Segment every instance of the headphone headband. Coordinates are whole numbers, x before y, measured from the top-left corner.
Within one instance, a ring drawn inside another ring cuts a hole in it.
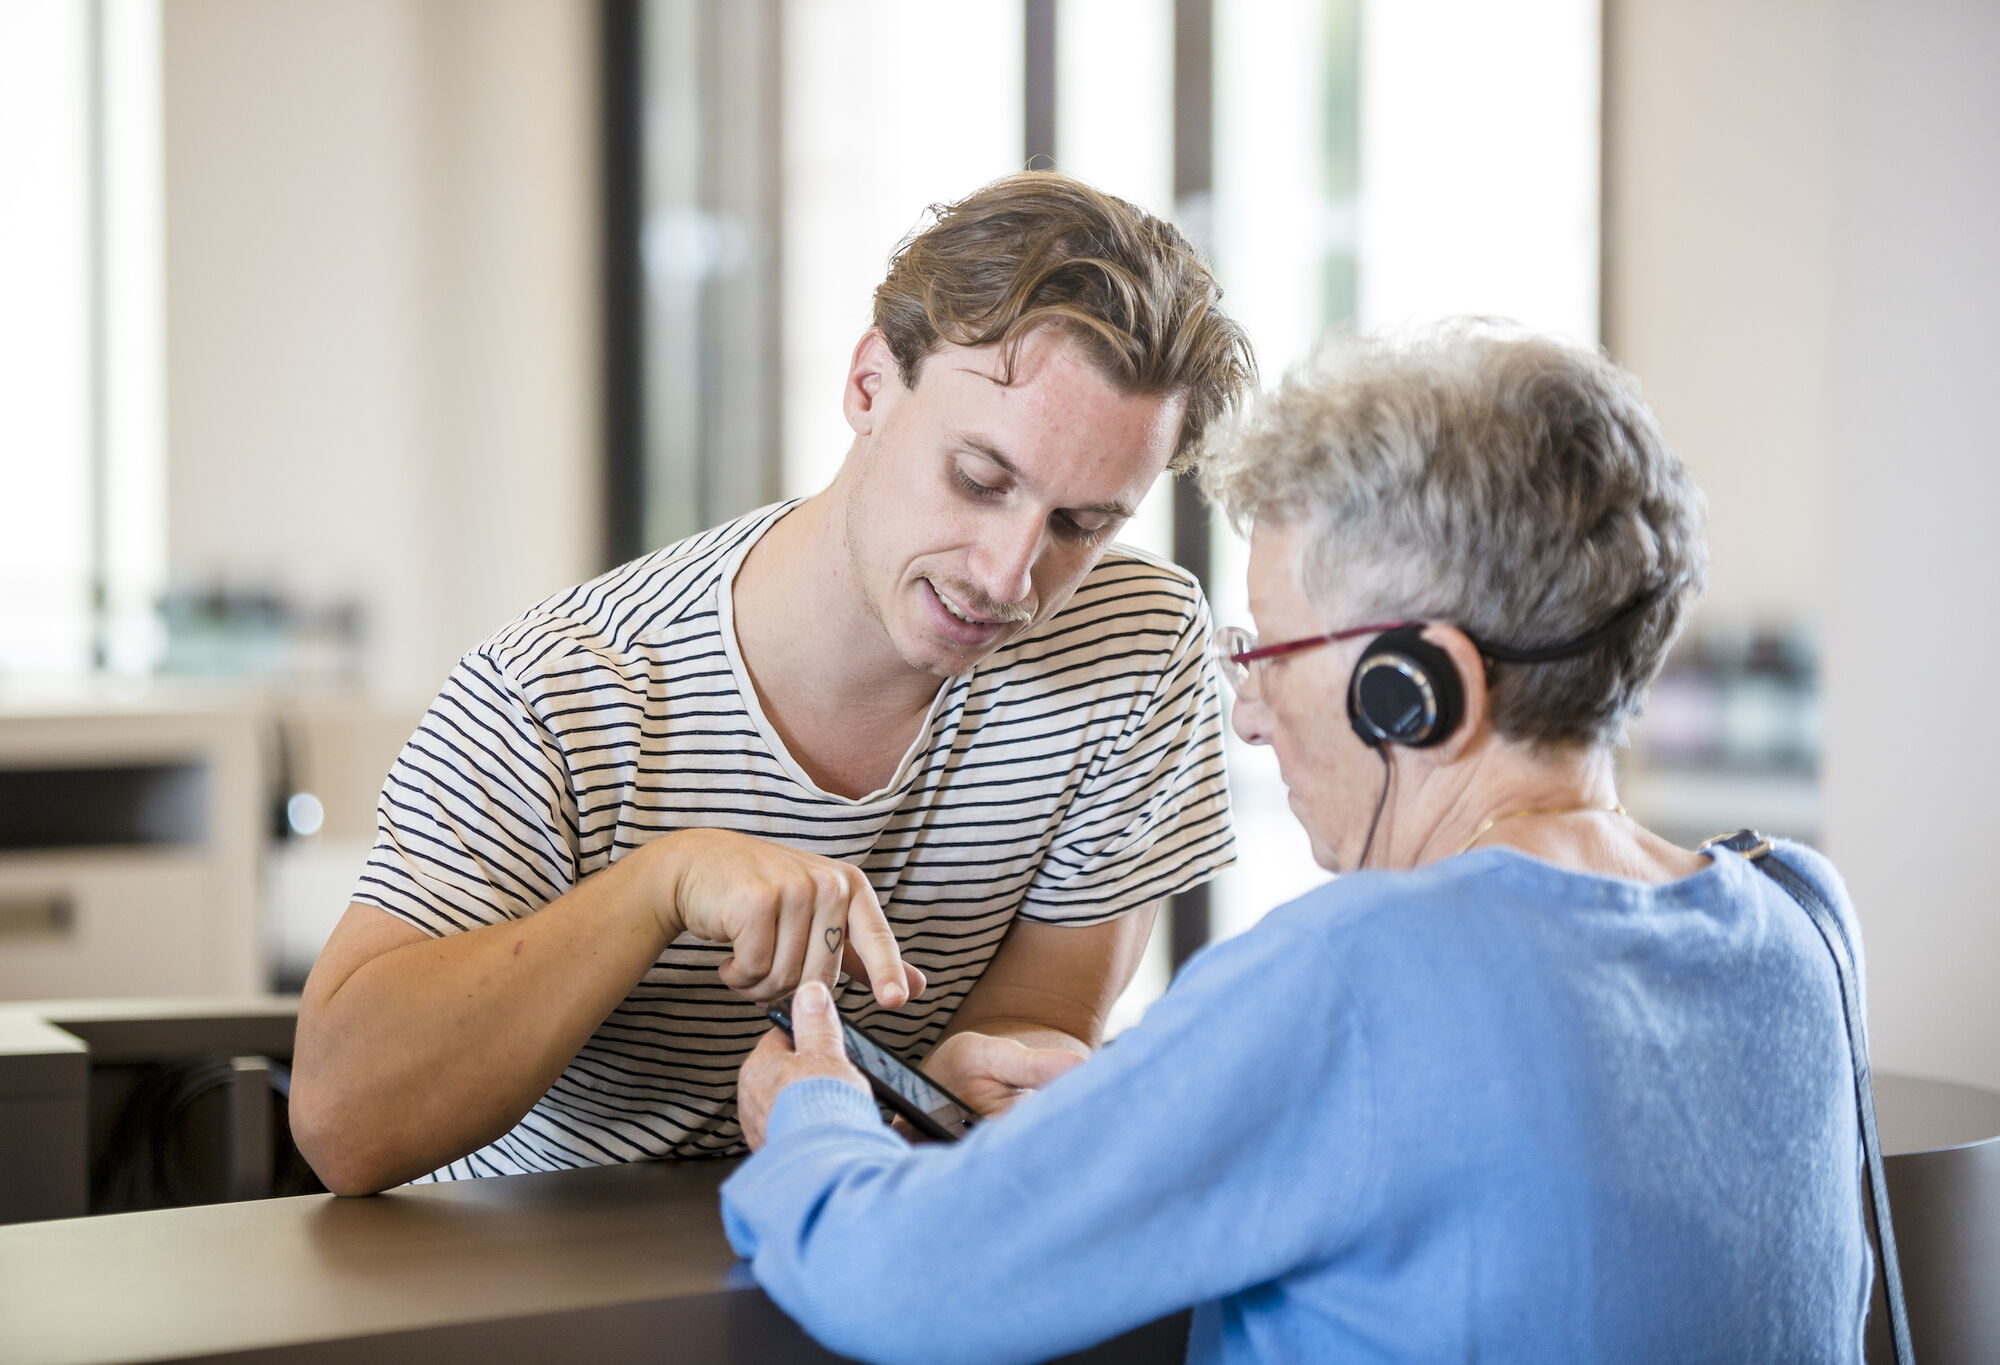
[[[1462,682],[1447,653],[1422,638],[1423,623],[1415,622],[1385,630],[1367,646],[1350,677],[1347,697],[1349,721],[1363,741],[1379,749],[1385,742],[1420,748],[1441,742],[1455,730],[1463,713]],[[1472,639],[1484,656],[1498,661],[1521,664],[1543,663],[1584,653],[1630,625],[1640,614],[1666,596],[1670,584],[1651,587],[1617,613],[1584,634],[1556,644],[1525,649]]]
[[[1533,664],[1553,661],[1582,654],[1623,630],[1642,613],[1667,595],[1672,584],[1659,584],[1647,590],[1611,617],[1585,633],[1569,640],[1545,646],[1523,647],[1500,645],[1473,637],[1473,642],[1483,655],[1500,662],[1522,664]]]

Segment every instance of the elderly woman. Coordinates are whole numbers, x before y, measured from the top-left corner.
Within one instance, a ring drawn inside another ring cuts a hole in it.
[[[1404,343],[1353,343],[1334,350],[1271,398],[1210,476],[1211,490],[1252,539],[1248,586],[1256,633],[1220,634],[1239,735],[1272,748],[1320,865],[1344,875],[1198,956],[1141,1023],[1100,1056],[955,1145],[912,1147],[884,1125],[842,1052],[823,990],[800,993],[796,1046],[774,1034],[743,1067],[738,1102],[756,1154],[724,1187],[727,1230],[775,1299],[835,1350],[870,1360],[1038,1360],[1195,1305],[1189,1358],[1197,1361],[1504,1360],[1534,1361],[1858,1360],[1872,1268],[1861,1220],[1852,1080],[1833,961],[1799,904],[1737,853],[1676,848],[1622,811],[1612,757],[1704,579],[1700,497],[1627,376],[1596,354],[1462,325]],[[1837,875],[1806,849],[1783,851],[1857,937]]]

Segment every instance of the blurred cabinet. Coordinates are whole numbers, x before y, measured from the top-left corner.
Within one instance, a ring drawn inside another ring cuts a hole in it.
[[[0,999],[255,993],[266,988],[268,957],[258,904],[259,857],[269,822],[264,752],[268,722],[237,698],[233,703],[121,704],[113,700],[76,704],[0,703]]]
[[[1671,841],[1690,848],[1715,835],[1749,827],[1767,835],[1817,844],[1821,838],[1822,820],[1820,783],[1812,772],[1763,769],[1707,769],[1653,765],[1629,758],[1620,768],[1619,789],[1623,803],[1639,822]]]

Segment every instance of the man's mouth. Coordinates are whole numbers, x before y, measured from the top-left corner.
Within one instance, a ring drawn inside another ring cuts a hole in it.
[[[1005,610],[998,611],[991,615],[983,615],[956,600],[933,580],[926,578],[926,582],[939,602],[949,614],[958,620],[974,627],[992,627],[1017,623],[1030,615],[1025,609]]]

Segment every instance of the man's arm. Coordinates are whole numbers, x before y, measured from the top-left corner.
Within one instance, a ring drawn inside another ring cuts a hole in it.
[[[988,1117],[1005,1111],[1040,1070],[1031,1055],[1035,1050],[1060,1050],[1085,1058],[1099,1045],[1111,1010],[1137,970],[1161,905],[1153,901],[1097,925],[1074,927],[1017,918],[979,981],[973,986],[924,1069]]]
[[[437,938],[365,903],[352,904],[312,970],[301,1001],[291,1100],[292,1128],[301,1152],[332,1191],[370,1193],[429,1172],[503,1135],[529,1111],[604,1020],[681,932],[735,949],[720,973],[724,983],[753,999],[774,999],[808,976],[831,981],[844,963],[873,981],[881,1004],[896,1009],[923,988],[922,975],[905,966],[864,875],[850,865],[726,831],[690,830],[654,839],[528,916]]]

